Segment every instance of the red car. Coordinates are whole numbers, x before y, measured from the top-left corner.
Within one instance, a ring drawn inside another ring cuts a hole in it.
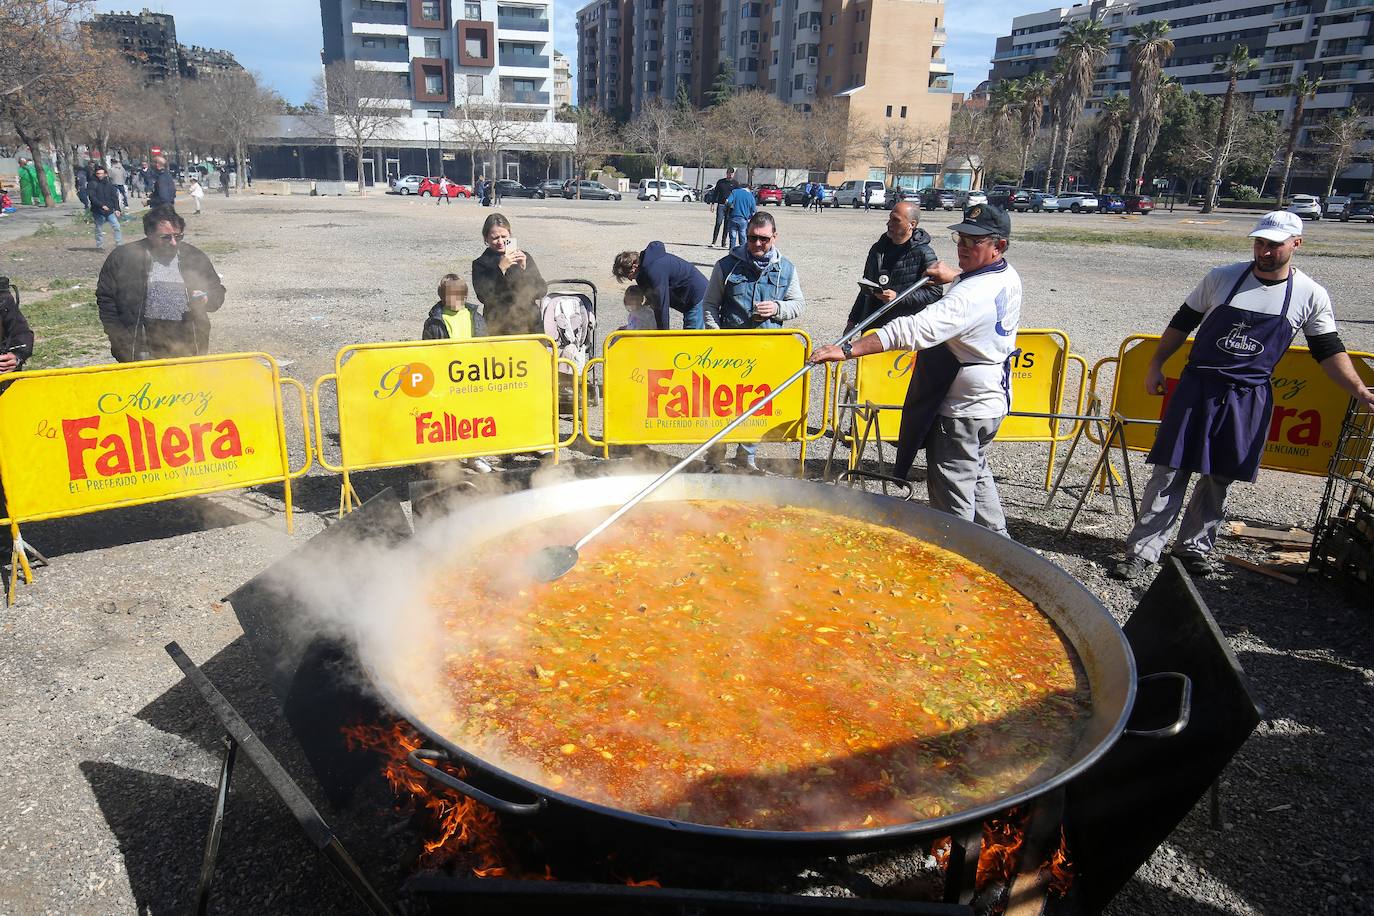
[[[433,197],[439,195],[439,179],[431,177],[423,180],[419,186],[418,195],[424,197]],[[467,186],[450,181],[447,188],[447,196],[451,198],[458,197],[469,198],[473,197],[473,190]]]
[[[770,203],[781,207],[784,203],[784,192],[780,187],[774,184],[762,184],[755,191],[756,199],[759,206],[764,206]]]
[[[1145,196],[1138,196],[1133,195],[1124,197],[1125,207],[1125,212],[1130,213],[1137,213],[1143,215],[1149,214],[1154,208],[1154,204],[1152,198]]]

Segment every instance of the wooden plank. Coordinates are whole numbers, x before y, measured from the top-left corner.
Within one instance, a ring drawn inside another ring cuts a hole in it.
[[[1292,576],[1282,573],[1263,565],[1255,563],[1233,555],[1227,554],[1222,557],[1225,562],[1293,585],[1299,585],[1299,580]]]
[[[1229,524],[1228,533],[1235,537],[1266,541],[1285,545],[1310,547],[1313,542],[1313,535],[1309,532],[1298,528],[1280,529],[1249,525],[1243,522],[1235,521]]]

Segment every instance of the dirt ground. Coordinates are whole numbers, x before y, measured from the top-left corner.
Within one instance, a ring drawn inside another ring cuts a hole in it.
[[[162,649],[176,639],[291,764],[297,764],[225,595],[324,527],[338,505],[338,479],[318,468],[297,484],[297,531],[284,531],[281,487],[269,487],[26,525],[24,535],[51,559],[0,620],[0,914],[174,912],[190,907],[219,763],[219,734]],[[1266,710],[1266,718],[1222,777],[1222,829],[1212,829],[1205,803],[1181,825],[1112,905],[1113,914],[1352,914],[1367,911],[1374,844],[1367,829],[1371,770],[1374,637],[1368,600],[1360,606],[1312,582],[1291,585],[1233,567],[1198,585]],[[335,351],[352,342],[416,339],[439,277],[450,270],[468,276],[485,210],[465,200],[446,207],[411,197],[277,198],[247,195],[207,198],[206,214],[190,217],[187,239],[209,253],[230,292],[214,320],[213,349],[268,352],[306,385],[332,368]],[[1111,354],[1129,333],[1158,333],[1191,287],[1213,266],[1247,257],[1250,215],[1179,212],[1140,218],[1035,214],[1016,217],[1015,228],[1038,240],[1013,243],[1009,257],[1026,283],[1022,327],[1060,327],[1090,362]],[[601,332],[624,323],[611,258],[656,238],[706,271],[725,252],[707,247],[712,217],[701,204],[511,200],[503,206],[522,248],[535,254],[545,278],[586,278],[598,285]],[[249,766],[239,764],[213,911],[271,913],[354,912],[356,905]],[[1105,496],[1091,499],[1073,535],[1062,535],[1074,492],[1045,509],[1043,444],[999,445],[993,457],[1013,536],[1078,577],[1123,621],[1144,590],[1104,578],[1103,565],[1118,551],[1129,524]],[[107,360],[90,293],[103,259],[82,227],[59,215],[52,231],[3,245],[0,268],[19,283],[49,364],[94,364]],[[840,334],[868,245],[881,233],[886,214],[845,211],[817,214],[779,208],[780,249],[796,263],[808,304],[799,325],[819,344]],[[1307,227],[1312,250],[1297,262],[1330,290],[1349,348],[1374,351],[1374,302],[1368,295],[1374,225],[1319,223]],[[1309,526],[1315,520],[1322,480],[1265,471],[1256,485],[1235,487],[1232,514],[1259,524]],[[390,887],[403,836],[367,836],[363,866]],[[358,475],[357,488],[363,498],[421,476],[405,468]],[[765,445],[759,455],[777,473],[795,473],[795,446]],[[938,253],[952,258],[947,213],[923,214]],[[1262,561],[1257,546],[1226,537],[1219,548]],[[810,451],[806,475],[819,478],[828,439]],[[600,452],[582,444],[568,456],[577,463],[594,461]],[[1089,459],[1080,451],[1068,479],[1081,484]],[[507,470],[529,469],[532,460],[511,459]],[[1045,241],[1056,233],[1077,234],[1073,242]],[[301,430],[287,432],[299,453]]]

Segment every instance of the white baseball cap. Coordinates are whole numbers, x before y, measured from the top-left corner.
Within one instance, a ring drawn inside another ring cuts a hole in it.
[[[1262,216],[1249,236],[1253,238],[1262,238],[1272,242],[1281,243],[1292,237],[1303,235],[1303,222],[1297,214],[1282,210],[1267,213]]]

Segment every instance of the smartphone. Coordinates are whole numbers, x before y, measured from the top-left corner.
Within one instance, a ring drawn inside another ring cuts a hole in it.
[[[511,237],[507,237],[505,241],[505,247],[507,251],[518,251],[518,245],[515,238]]]
[[[880,284],[876,283],[865,278],[860,278],[857,282],[862,287],[869,288],[875,290],[879,290],[883,288]]]

